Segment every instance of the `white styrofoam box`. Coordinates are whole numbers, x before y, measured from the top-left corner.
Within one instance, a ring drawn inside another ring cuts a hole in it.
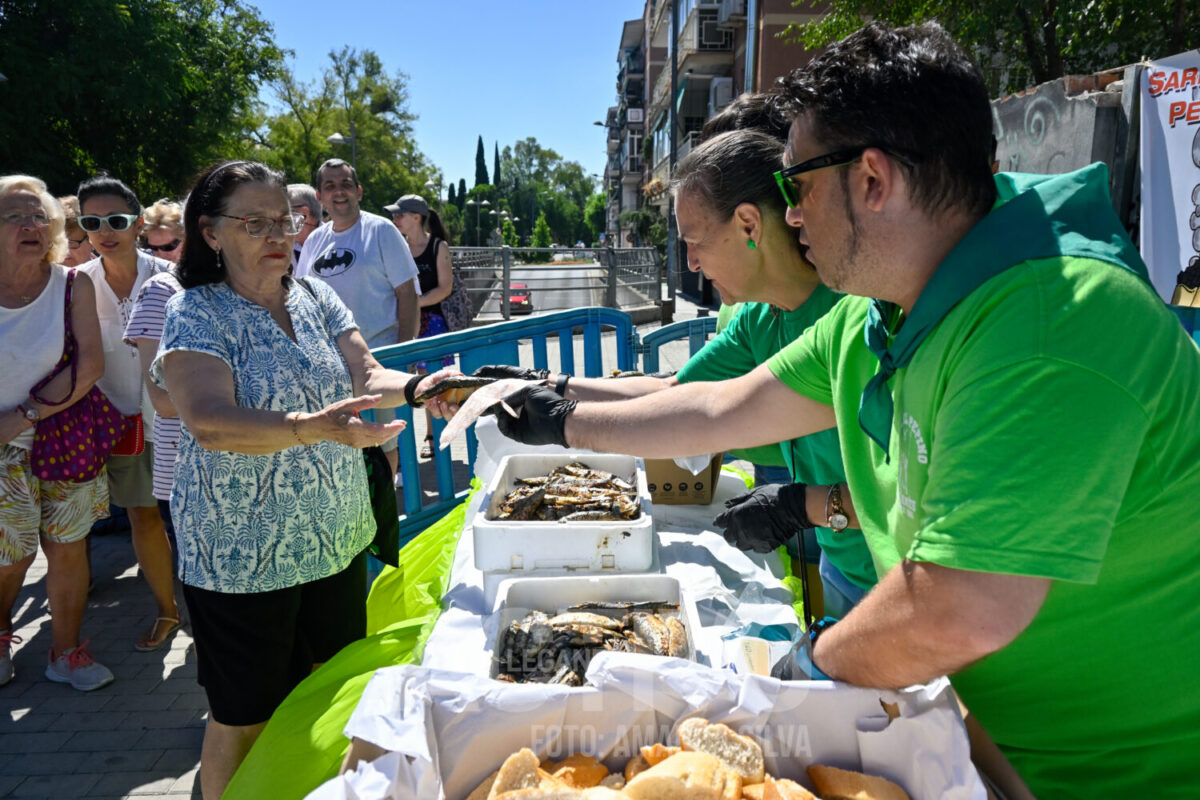
[[[623,455],[584,453],[514,454],[504,457],[497,466],[473,523],[475,566],[483,572],[521,573],[536,570],[562,570],[611,573],[647,571],[653,563],[654,531],[651,502],[642,459]],[[501,502],[514,487],[516,479],[548,475],[554,468],[578,461],[591,468],[608,472],[635,485],[641,506],[641,514],[634,520],[591,521],[520,521],[496,519]]]
[[[666,609],[655,612],[664,617],[676,617],[683,623],[687,637],[687,659],[696,661],[695,632],[700,632],[698,616],[693,599],[682,587],[678,579],[662,574],[636,575],[588,575],[507,579],[500,584],[495,608],[496,630],[489,637],[489,654],[494,654],[503,631],[513,622],[536,610],[552,615],[566,611],[569,606],[592,602],[660,602],[678,604],[678,611]],[[599,614],[620,619],[626,612],[618,610],[593,610]],[[496,674],[496,660],[492,658],[491,676]]]

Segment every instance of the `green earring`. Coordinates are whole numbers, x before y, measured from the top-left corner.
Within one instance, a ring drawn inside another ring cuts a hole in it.
[[[747,244],[748,248],[752,250],[756,250],[757,246],[756,242],[751,238],[747,238]]]

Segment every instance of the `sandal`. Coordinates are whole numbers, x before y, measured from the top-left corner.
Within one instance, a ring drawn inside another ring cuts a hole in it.
[[[141,652],[149,652],[158,650],[165,646],[182,625],[181,619],[177,617],[160,616],[157,617],[148,637],[144,637],[135,642],[134,649]],[[161,636],[155,638],[155,634],[158,633],[164,622],[169,624]]]
[[[425,439],[419,454],[419,458],[427,460],[433,458],[433,446],[432,435],[428,435]]]

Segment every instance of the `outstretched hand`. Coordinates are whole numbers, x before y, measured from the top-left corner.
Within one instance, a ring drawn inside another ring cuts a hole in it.
[[[331,440],[359,449],[381,445],[404,430],[408,424],[402,420],[393,420],[387,423],[368,422],[359,416],[359,412],[377,407],[382,395],[364,395],[332,403],[317,413],[297,415],[297,424],[305,427],[302,436],[306,441]],[[317,437],[307,432],[315,430]]]

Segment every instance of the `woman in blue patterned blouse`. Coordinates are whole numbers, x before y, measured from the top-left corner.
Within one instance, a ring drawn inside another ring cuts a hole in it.
[[[360,448],[381,444],[404,427],[404,422],[371,423],[357,416],[364,409],[410,404],[422,378],[382,368],[370,353],[348,309],[322,280],[299,286],[288,275],[294,237],[303,219],[290,213],[284,177],[259,163],[240,161],[214,165],[199,176],[185,209],[185,244],[178,270],[184,290],[169,300],[163,337],[150,376],[169,392],[183,422],[171,507],[180,546],[179,569],[197,648],[198,676],[211,704],[200,769],[203,797],[218,798],[277,705],[313,668],[365,633],[365,551],[375,532]]]

